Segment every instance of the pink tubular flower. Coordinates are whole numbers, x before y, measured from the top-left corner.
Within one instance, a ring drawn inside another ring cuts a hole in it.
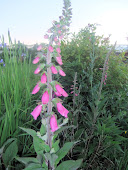
[[[41,70],[40,67],[36,67],[38,68],[34,71],[34,74],[38,74]]]
[[[53,66],[51,66],[51,70],[53,74],[57,74],[58,73],[55,67]]]
[[[58,38],[63,39],[64,37],[64,35],[62,35]]]
[[[42,45],[41,45],[37,47],[37,51],[40,51],[42,49]]]
[[[49,95],[48,91],[45,91],[43,95],[42,94],[42,99],[41,99],[43,104],[47,104],[49,101]]]
[[[46,32],[51,33],[51,29],[47,29],[49,30]]]
[[[62,94],[63,90],[63,88],[58,84],[56,84],[55,87],[58,93]]]
[[[50,37],[47,35],[48,34],[44,35],[44,39],[48,39]]]
[[[59,70],[59,74],[62,76],[66,76],[66,74],[61,70]]]
[[[58,41],[57,37],[54,37],[54,41],[57,42]]]
[[[30,114],[34,117],[35,121],[40,114],[42,110],[42,105],[39,105],[33,110],[34,111]]]
[[[60,114],[66,118],[67,118],[67,115],[69,112],[60,102],[58,103],[57,104],[57,109]]]
[[[43,75],[41,77],[41,83],[44,84],[47,82],[47,77],[45,73],[43,73]]]
[[[50,46],[48,48],[50,52],[53,52],[53,48],[54,47]]]
[[[57,24],[57,28],[61,27],[60,26],[60,24]]]
[[[58,33],[61,34],[61,30],[58,30]]]
[[[68,97],[68,95],[64,89],[63,88],[62,94],[64,97]]]
[[[54,95],[58,96],[62,96],[61,95],[58,91],[54,93],[56,94]]]
[[[59,41],[57,44],[59,47],[61,45]]]
[[[55,87],[57,91],[59,94],[64,96],[65,97],[69,96],[68,95],[62,87],[61,88],[59,84],[58,84],[56,85],[55,86]]]
[[[58,130],[57,120],[56,119],[54,115],[52,115],[50,119],[50,123],[51,131],[54,132],[57,130]]]
[[[59,47],[55,49],[57,50],[56,51],[59,53],[61,53],[61,51]]]
[[[39,62],[40,58],[41,57],[37,57],[33,60],[33,64],[37,64]]]
[[[37,84],[34,88],[32,92],[32,94],[36,94],[40,89],[39,85]]]
[[[56,57],[56,59],[58,63],[58,64],[63,65],[61,57]]]

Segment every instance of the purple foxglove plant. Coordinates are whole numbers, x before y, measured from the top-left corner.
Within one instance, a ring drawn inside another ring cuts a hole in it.
[[[52,27],[48,29],[47,33],[46,35],[45,33],[44,38],[49,40],[49,43],[47,47],[47,54],[45,53],[42,55],[46,56],[46,63],[44,68],[41,68],[41,65],[37,66],[37,68],[34,72],[34,74],[40,74],[43,70],[43,73],[41,77],[41,83],[46,85],[47,87],[47,89],[43,94],[41,99],[42,103],[42,107],[43,105],[47,105],[47,107],[48,115],[52,115],[47,118],[48,120],[47,122],[49,125],[50,121],[50,117],[54,117],[52,113],[52,108],[53,106],[52,101],[53,97],[52,95],[54,89],[54,93],[56,96],[60,96],[67,97],[68,95],[66,91],[65,91],[59,83],[55,83],[53,88],[50,83],[52,83],[52,74],[56,74],[58,73],[62,76],[66,76],[66,75],[62,69],[63,68],[59,69],[59,68],[57,65],[53,64],[52,57],[55,56],[55,59],[59,65],[62,65],[63,64],[62,59],[60,53],[61,53],[60,44],[61,41],[64,37],[65,32],[67,31],[70,24],[71,12],[70,5],[70,1],[68,0],[64,0],[64,8],[66,13],[59,17],[60,21],[59,22],[55,21],[53,21],[53,25]],[[57,110],[59,110],[61,115],[62,114],[65,117],[67,117],[68,112],[69,112],[61,103],[57,101],[55,105],[55,108],[57,104]],[[38,83],[34,88],[32,92],[32,94],[36,94],[40,89],[41,88]],[[33,64],[37,64],[40,60],[41,63],[41,59],[37,54],[37,57],[33,60]],[[43,48],[41,44],[39,47],[38,45],[37,51],[41,51]],[[48,125],[47,131],[47,135],[51,134],[51,131]],[[48,136],[48,143],[51,148],[51,140]],[[52,127],[51,129],[53,129],[53,124]],[[50,35],[47,34],[49,34],[50,32]],[[52,56],[50,55],[53,54]]]
[[[32,92],[32,94],[36,94],[42,88],[46,88],[44,89],[43,90],[43,94],[41,100],[31,114],[34,118],[36,120],[40,115],[41,117],[41,123],[42,123],[41,127],[40,132],[36,132],[33,130],[23,128],[21,129],[25,131],[32,135],[34,144],[35,150],[38,156],[37,157],[41,160],[43,160],[43,162],[38,160],[36,164],[32,163],[33,164],[39,169],[43,169],[54,170],[56,169],[59,162],[68,152],[73,146],[74,142],[68,142],[64,147],[68,145],[69,143],[68,150],[62,155],[64,156],[60,156],[57,151],[59,150],[59,144],[54,142],[54,137],[56,136],[56,132],[62,125],[66,124],[68,119],[67,119],[69,111],[62,105],[62,100],[63,99],[57,98],[61,96],[65,97],[69,96],[60,83],[54,80],[52,80],[52,75],[55,74],[53,77],[55,77],[58,72],[62,76],[66,76],[66,75],[59,65],[63,65],[62,60],[60,53],[61,53],[60,44],[61,40],[63,39],[66,32],[67,31],[70,24],[71,12],[70,4],[70,0],[64,0],[63,16],[59,16],[59,22],[55,21],[53,21],[53,25],[52,27],[48,29],[47,33],[44,37],[44,38],[49,40],[49,44],[47,46],[47,53],[43,52],[43,48],[41,45],[36,49],[45,56],[46,62],[45,64],[41,64],[42,57],[37,57],[33,60],[33,64],[37,64],[40,60],[40,65],[38,65],[36,70],[35,70],[34,74],[38,74],[41,75],[41,81],[37,83]],[[52,107],[55,107],[59,113],[61,115],[65,118],[60,126],[59,124],[58,126],[57,119],[57,112],[56,114],[52,111]],[[72,165],[75,169],[79,168],[78,163],[74,167],[74,161],[72,161]],[[67,166],[67,160],[63,165],[65,169],[69,169]],[[33,169],[32,165],[31,164],[31,169]],[[58,61],[55,64],[54,61]],[[71,165],[71,159],[70,161],[70,167]],[[80,165],[82,161],[80,160]],[[50,35],[47,34],[50,33]]]

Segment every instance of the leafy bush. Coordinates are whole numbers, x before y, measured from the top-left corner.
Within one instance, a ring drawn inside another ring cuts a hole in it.
[[[73,79],[75,72],[77,72],[77,78],[78,86],[80,86],[80,93],[78,97],[76,97],[75,105],[74,109],[71,109],[70,118],[70,123],[74,125],[74,129],[66,131],[64,137],[64,141],[75,141],[80,140],[80,142],[72,151],[70,156],[74,158],[84,158],[83,168],[90,169],[111,169],[119,167],[119,161],[120,161],[119,157],[123,158],[126,153],[126,147],[124,151],[124,146],[126,146],[127,141],[127,137],[123,134],[127,127],[127,121],[128,117],[126,113],[128,112],[127,103],[128,85],[128,75],[127,77],[128,68],[127,64],[123,63],[124,59],[123,53],[117,56],[114,50],[110,55],[109,58],[107,74],[107,78],[106,85],[103,84],[103,88],[101,92],[100,100],[98,100],[99,90],[102,74],[102,69],[105,61],[106,56],[110,49],[108,39],[104,39],[103,36],[96,36],[95,33],[96,28],[95,25],[90,25],[83,29],[76,35],[74,35],[70,42],[66,42],[66,41],[62,43],[62,55],[64,59],[64,64],[67,71],[66,73],[67,75],[63,83],[66,85],[71,87]],[[67,101],[70,109],[74,104],[72,99],[73,95],[71,94]]]

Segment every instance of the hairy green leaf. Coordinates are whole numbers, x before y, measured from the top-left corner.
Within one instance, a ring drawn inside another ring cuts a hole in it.
[[[10,163],[17,154],[18,150],[17,141],[16,140],[12,142],[7,148],[3,154],[3,161],[6,166],[10,164]]]
[[[82,159],[80,159],[75,161],[71,160],[62,162],[56,169],[57,170],[77,170],[80,166],[82,162]]]

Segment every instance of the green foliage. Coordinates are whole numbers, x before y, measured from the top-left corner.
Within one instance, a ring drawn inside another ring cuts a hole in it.
[[[65,143],[63,147],[61,148],[59,148],[59,140],[54,141],[54,137],[52,141],[52,148],[50,149],[49,145],[47,145],[45,140],[43,139],[41,134],[35,132],[34,130],[26,128],[21,128],[22,130],[26,132],[33,137],[33,142],[34,148],[37,154],[37,159],[33,158],[27,158],[21,157],[23,158],[18,157],[14,157],[17,158],[15,159],[25,164],[26,168],[24,169],[35,168],[46,168],[45,161],[50,162],[51,167],[56,167],[60,161],[61,160],[65,157],[71,148],[73,147],[74,143],[75,142],[69,142]],[[73,161],[68,162],[68,166],[70,167],[79,167],[81,163],[80,163],[81,161],[79,160],[77,161],[75,162],[76,161],[71,162]],[[63,167],[66,165],[64,164],[60,165]],[[72,164],[74,163],[74,166]]]
[[[55,163],[55,162],[58,157],[56,154],[46,153],[45,152],[45,156],[46,160],[50,162],[51,167],[54,167]]]
[[[123,158],[127,156],[126,149],[124,151],[124,146],[127,142],[127,132],[124,136],[124,132],[128,128],[127,124],[128,118],[127,112],[128,76],[127,77],[128,68],[127,64],[123,62],[125,57],[122,55],[117,56],[114,51],[113,51],[109,57],[106,86],[103,83],[103,88],[99,97],[99,89],[101,80],[102,72],[103,71],[98,69],[103,67],[106,55],[110,49],[108,42],[103,36],[95,36],[95,25],[90,25],[82,30],[76,35],[74,34],[70,42],[66,42],[66,41],[62,43],[62,55],[64,59],[64,63],[67,75],[63,83],[68,89],[73,85],[72,91],[76,91],[74,89],[75,78],[74,77],[76,71],[77,73],[77,82],[80,87],[80,95],[76,97],[74,102],[74,93],[70,94],[69,98],[64,102],[69,104],[68,105],[71,111],[69,115],[70,125],[74,125],[74,128],[66,130],[63,134],[62,143],[69,141],[73,142],[74,141],[81,140],[71,151],[70,159],[84,158],[83,165],[82,164],[83,169],[105,169],[113,169],[119,167]]]
[[[62,162],[56,169],[57,170],[67,170],[65,169],[69,170],[68,169],[72,170],[76,170],[81,166],[82,160],[83,159],[80,159],[76,161],[71,160]]]
[[[1,161],[0,162],[1,162],[0,166],[2,166],[3,163],[3,167],[7,167],[6,168],[10,166],[13,159],[14,159],[18,152],[17,140],[12,138],[10,139],[9,139],[5,142],[7,143],[4,143],[3,147],[0,149],[1,153],[0,152],[1,156]]]
[[[28,132],[26,133],[32,136],[32,137],[36,137],[36,131],[32,130],[34,129],[24,128],[20,127],[20,129],[21,129],[26,132]]]
[[[46,142],[42,141],[43,140],[37,137],[34,137],[33,140],[34,148],[37,154],[43,154],[43,151],[48,152],[50,151],[50,147],[46,144],[44,143]]]
[[[65,143],[63,147],[56,153],[58,157],[55,163],[57,165],[62,158],[64,158],[65,154],[66,156],[67,154],[72,147],[73,147],[74,143],[72,142],[67,142],[69,143]]]
[[[6,166],[8,166],[13,159],[17,154],[18,150],[17,143],[17,141],[13,141],[7,148],[3,154],[2,158],[3,156],[3,161]]]
[[[0,110],[0,134],[1,138],[0,142],[0,146],[2,146],[5,141],[10,137],[17,136],[19,132],[18,127],[19,126],[27,121],[29,122],[31,120],[30,115],[28,117],[28,113],[31,112],[31,105],[30,107],[31,99],[31,92],[32,88],[31,77],[33,73],[33,69],[32,67],[31,60],[27,61],[28,60],[24,60],[22,63],[17,56],[17,51],[15,50],[18,50],[18,54],[22,53],[22,49],[18,47],[18,44],[15,44],[15,49],[11,48],[11,43],[10,45],[10,49],[4,48],[3,51],[3,57],[5,61],[6,65],[4,68],[0,67],[0,96],[0,101],[1,105]]]
[[[18,146],[18,148],[20,155],[24,154],[29,154],[30,150],[34,154],[34,150],[32,145],[31,144],[31,140],[29,136],[27,136],[27,137],[20,133],[19,126],[24,126],[29,127],[33,126],[32,123],[32,118],[29,113],[31,113],[33,107],[33,103],[31,100],[31,92],[37,78],[33,77],[33,73],[35,68],[32,65],[31,56],[29,56],[27,49],[21,44],[15,42],[14,45],[10,40],[8,48],[3,46],[2,51],[4,52],[0,54],[3,59],[5,64],[5,68],[0,65],[0,118],[0,146],[3,151],[2,152],[4,151],[5,145],[7,145],[6,142],[11,142],[11,139],[13,142],[13,138],[17,137],[17,144],[14,149]],[[11,164],[6,159],[9,157],[4,156],[4,160],[7,165],[7,163]],[[13,155],[11,155],[13,160],[10,159],[12,166],[15,162],[13,158]],[[2,39],[2,43],[4,43],[4,36]],[[23,53],[26,55],[22,56],[22,54]],[[0,165],[0,168],[2,168],[2,165]]]
[[[47,145],[46,128],[44,124],[42,124],[40,130],[37,129],[41,126],[38,121],[33,124],[33,122],[28,114],[31,113],[33,107],[32,105],[30,93],[36,81],[33,76],[33,72],[34,68],[31,64],[31,58],[27,52],[27,57],[22,60],[21,56],[23,48],[16,44],[15,47],[8,50],[4,47],[3,52],[4,60],[6,64],[6,68],[0,67],[0,93],[0,134],[1,138],[0,142],[1,150],[0,148],[1,163],[7,167],[11,165],[14,158],[24,164],[26,170],[33,169],[48,169],[45,160],[50,161],[51,166],[58,170],[61,169],[77,169],[81,166],[82,169],[127,169],[128,163],[128,149],[127,145],[128,135],[128,110],[127,105],[128,85],[128,66],[123,53],[117,56],[113,50],[112,54],[109,57],[106,86],[104,84],[100,96],[100,101],[98,97],[100,84],[101,81],[102,71],[98,69],[103,67],[106,55],[111,47],[109,45],[108,40],[105,40],[103,36],[95,36],[96,25],[89,25],[77,34],[73,34],[70,42],[63,41],[61,48],[63,61],[67,76],[61,81],[64,86],[66,86],[66,90],[69,94],[68,99],[63,100],[69,110],[69,120],[68,125],[60,128],[54,135],[52,142],[52,149]],[[28,134],[24,133],[20,134],[19,126],[31,128],[37,126],[36,131],[28,128],[20,128]],[[30,154],[31,150],[34,156],[36,151],[36,157],[25,157]],[[16,156],[18,151],[17,148],[18,143],[19,154],[25,156],[23,157]],[[18,136],[18,141],[9,137],[15,137]],[[80,95],[75,96],[75,92]],[[71,85],[74,85],[70,91]],[[56,137],[59,133],[59,139]],[[31,141],[33,137],[33,144]],[[68,160],[69,158],[74,160]],[[69,93],[75,91],[71,94]],[[80,141],[76,143],[75,141]]]
[[[31,169],[36,170],[44,170],[46,169],[42,168],[40,164],[35,163],[31,163],[23,170],[33,170]]]
[[[29,165],[28,164],[33,162],[34,163],[39,163],[39,161],[35,158],[29,157],[25,157],[19,158],[21,157],[15,157],[15,159],[25,164],[25,165]]]
[[[40,134],[42,135],[46,134],[46,126],[45,128],[44,124],[42,124],[40,130]]]
[[[60,140],[56,140],[52,145],[52,149],[53,147],[55,154],[59,149],[59,144]]]

